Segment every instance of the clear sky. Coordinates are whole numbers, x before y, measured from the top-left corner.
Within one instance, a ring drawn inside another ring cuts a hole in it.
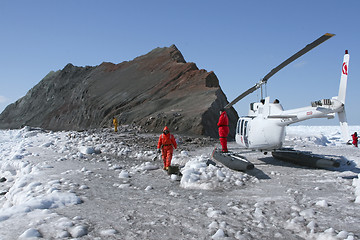
[[[359,99],[360,79],[360,1],[356,0],[343,1],[335,0],[304,0],[300,1],[278,0],[249,1],[237,0],[215,1],[210,0],[152,1],[63,0],[59,1],[39,0],[1,0],[0,8],[0,112],[8,105],[23,96],[49,72],[64,68],[68,62],[78,66],[96,66],[105,61],[116,63],[132,60],[136,57],[147,53],[157,47],[168,47],[175,44],[182,53],[186,61],[196,63],[199,69],[214,71],[220,82],[220,86],[230,101],[252,86],[276,66],[309,43],[328,32],[336,35],[279,72],[270,79],[267,85],[267,94],[273,99],[278,98],[285,109],[308,106],[313,101],[337,96],[344,50],[349,49],[350,59],[346,108],[349,125],[360,125]],[[249,102],[258,100],[259,96],[258,90],[242,100],[234,106],[240,115],[247,115]],[[337,125],[337,118],[332,120],[318,119],[302,122],[302,124],[319,125]]]

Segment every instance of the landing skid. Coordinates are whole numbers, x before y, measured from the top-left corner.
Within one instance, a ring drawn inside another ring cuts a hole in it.
[[[279,160],[290,162],[299,165],[316,168],[336,168],[340,167],[340,163],[334,159],[321,157],[313,154],[309,152],[305,152],[297,151],[293,149],[289,148],[283,148],[285,149],[281,149],[273,151],[272,154],[273,157]]]
[[[224,153],[220,150],[215,147],[212,154],[212,158],[221,163],[227,167],[231,169],[239,171],[243,171],[250,170],[254,168],[254,165],[250,162],[243,156],[242,156],[238,153],[232,152]]]

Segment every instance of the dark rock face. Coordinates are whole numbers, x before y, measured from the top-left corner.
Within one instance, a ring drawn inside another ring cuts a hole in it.
[[[118,64],[104,62],[98,66],[92,67],[77,67],[69,64],[63,69],[56,72],[51,72],[34,87],[23,97],[7,107],[0,115],[0,128],[18,128],[25,125],[53,130],[82,130],[92,128],[109,127],[114,116],[118,118],[120,124],[136,124],[153,131],[160,132],[166,124],[173,133],[184,133],[217,137],[217,123],[220,109],[227,104],[227,100],[219,85],[219,81],[214,73],[198,69],[194,63],[187,63],[178,49],[173,45],[167,48],[157,48],[145,55],[138,57],[131,61]],[[235,109],[227,110],[231,132],[229,137],[233,137],[238,116]]]

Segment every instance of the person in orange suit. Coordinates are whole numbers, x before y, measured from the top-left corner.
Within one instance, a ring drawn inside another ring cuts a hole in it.
[[[118,130],[117,131],[118,124],[117,120],[114,116],[113,119],[114,131],[117,132]]]
[[[357,132],[353,132],[355,133],[351,135],[353,140],[352,142],[355,147],[358,147],[358,137]]]
[[[162,157],[164,165],[164,170],[168,170],[168,169],[171,164],[172,157],[174,147],[175,149],[177,148],[177,144],[173,135],[171,133],[170,135],[169,129],[166,125],[162,133],[159,138],[157,148],[159,153],[162,152]]]
[[[217,124],[219,132],[219,137],[220,143],[222,147],[222,152],[228,152],[227,143],[227,137],[229,133],[229,122],[228,117],[225,110],[223,109],[220,110],[220,115],[219,120]]]

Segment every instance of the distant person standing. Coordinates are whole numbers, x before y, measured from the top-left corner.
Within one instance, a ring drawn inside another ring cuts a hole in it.
[[[162,157],[164,165],[164,170],[168,170],[168,169],[171,164],[172,157],[173,153],[173,148],[177,149],[177,144],[173,135],[171,133],[170,135],[169,129],[166,125],[162,133],[159,138],[157,148],[159,153],[162,152]]]
[[[353,140],[352,142],[355,147],[358,147],[358,137],[357,132],[353,132],[355,133],[351,135]]]
[[[118,122],[116,118],[114,116],[113,119],[114,131],[117,132],[118,131],[117,126],[118,128]]]
[[[228,153],[227,142],[227,137],[229,133],[229,122],[228,117],[225,110],[223,109],[220,110],[220,115],[219,120],[217,124],[219,133],[219,137],[220,143],[222,147],[222,152],[226,153],[227,151]]]

